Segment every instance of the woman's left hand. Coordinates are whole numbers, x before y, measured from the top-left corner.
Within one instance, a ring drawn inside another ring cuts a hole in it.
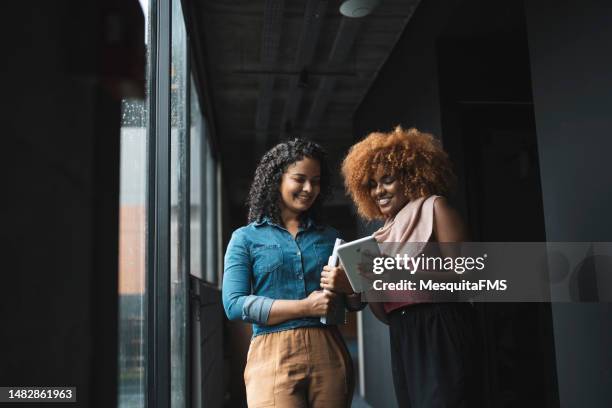
[[[354,293],[349,281],[344,270],[340,267],[332,267],[325,265],[322,270],[320,284],[323,289],[327,289],[339,293],[350,294]]]

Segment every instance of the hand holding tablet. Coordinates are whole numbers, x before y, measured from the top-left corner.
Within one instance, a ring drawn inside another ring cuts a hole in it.
[[[380,256],[380,250],[377,242],[375,238],[369,236],[337,246],[337,252],[350,283],[353,289],[356,293],[365,291],[363,280],[371,269],[373,258]],[[370,266],[367,271],[362,270],[364,262]]]

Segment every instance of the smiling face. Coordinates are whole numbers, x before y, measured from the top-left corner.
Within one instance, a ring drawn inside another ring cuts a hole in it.
[[[319,161],[307,157],[288,166],[281,179],[280,191],[281,199],[280,205],[281,211],[288,211],[297,215],[301,214],[309,209],[315,201],[320,192],[321,173]]]
[[[404,189],[399,180],[396,176],[387,172],[381,165],[370,179],[368,183],[371,198],[373,199],[378,208],[385,218],[389,218],[394,216],[408,203],[409,199],[406,195]]]

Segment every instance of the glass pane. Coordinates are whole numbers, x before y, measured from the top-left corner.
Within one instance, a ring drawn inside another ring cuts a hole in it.
[[[206,144],[206,154],[205,159],[206,170],[205,174],[206,180],[206,245],[206,271],[207,281],[214,284],[218,282],[217,257],[217,213],[217,186],[216,164],[213,157],[211,146],[207,137]]]
[[[186,199],[187,187],[186,183],[187,171],[187,157],[186,153],[187,133],[187,117],[189,113],[187,103],[187,88],[188,84],[186,68],[187,49],[186,44],[186,32],[180,4],[180,0],[172,0],[171,77],[171,213],[171,235],[170,239],[171,251],[171,308],[170,313],[171,335],[171,406],[175,408],[184,407],[186,400],[185,392],[187,363],[186,362],[186,336],[187,282],[185,278],[188,266],[187,235],[189,226],[186,222],[188,218],[188,203]]]
[[[198,278],[203,279],[202,272],[202,222],[203,218],[202,195],[202,144],[203,118],[198,99],[197,91],[194,82],[191,82],[190,105],[191,109],[190,130],[190,205],[190,255],[191,261],[190,273]]]
[[[118,407],[123,408],[140,408],[145,406],[145,288],[147,220],[146,213],[147,191],[147,159],[148,137],[147,133],[149,82],[147,77],[146,100],[126,99],[122,101],[121,150],[120,169],[119,274],[119,291],[118,382]],[[149,35],[148,0],[140,0],[145,17],[145,43]]]

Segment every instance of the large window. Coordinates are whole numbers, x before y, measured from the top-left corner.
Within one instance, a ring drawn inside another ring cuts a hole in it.
[[[147,52],[147,91],[145,99],[124,99],[122,113],[119,275],[119,407],[126,408],[150,406],[180,408],[188,406],[191,392],[188,386],[189,370],[189,293],[188,286],[190,273],[202,280],[216,285],[219,270],[218,239],[220,235],[218,219],[218,164],[213,155],[206,121],[199,103],[199,96],[190,67],[187,32],[179,0],[140,0],[145,15]]]
[[[144,376],[145,282],[145,268],[146,264],[145,251],[146,231],[147,227],[146,208],[147,134],[144,122],[146,111],[144,101],[126,100],[123,104],[124,117],[121,133],[121,168],[119,269],[119,407],[142,407],[144,403]]]
[[[147,262],[146,252],[147,232],[148,155],[149,139],[148,131],[149,115],[149,78],[150,70],[147,63],[146,95],[145,99],[126,99],[122,101],[120,180],[119,259],[119,327],[118,350],[119,355],[118,374],[118,404],[120,408],[144,407],[146,398],[145,367],[145,340],[146,326],[145,281]],[[145,21],[145,37],[147,44],[150,31],[148,14],[149,10],[147,0],[141,0]]]
[[[189,208],[188,189],[189,167],[188,137],[189,103],[188,97],[189,87],[187,65],[187,36],[180,4],[180,0],[172,0],[171,35],[171,80],[170,84],[171,102],[170,106],[171,118],[171,142],[170,146],[171,158],[170,166],[171,174],[171,257],[170,277],[171,279],[170,312],[171,336],[170,340],[171,352],[171,408],[184,407],[186,402],[187,366],[187,346],[186,341],[188,296],[189,256]]]
[[[206,281],[213,283],[218,283],[219,272],[217,269],[217,241],[215,236],[217,229],[217,199],[218,197],[216,189],[217,177],[217,167],[213,157],[210,140],[205,143],[206,160],[205,167],[207,193],[206,196],[206,261]]]
[[[205,189],[203,182],[203,146],[204,130],[206,123],[201,110],[197,90],[194,82],[192,78],[191,83],[191,96],[190,100],[191,104],[190,123],[190,155],[191,159],[190,172],[190,215],[191,231],[190,260],[191,262],[190,273],[200,279],[204,279],[203,272],[204,267],[203,260],[203,256],[204,250],[203,246],[206,241],[203,236],[204,231],[202,227],[204,218],[203,193]]]

